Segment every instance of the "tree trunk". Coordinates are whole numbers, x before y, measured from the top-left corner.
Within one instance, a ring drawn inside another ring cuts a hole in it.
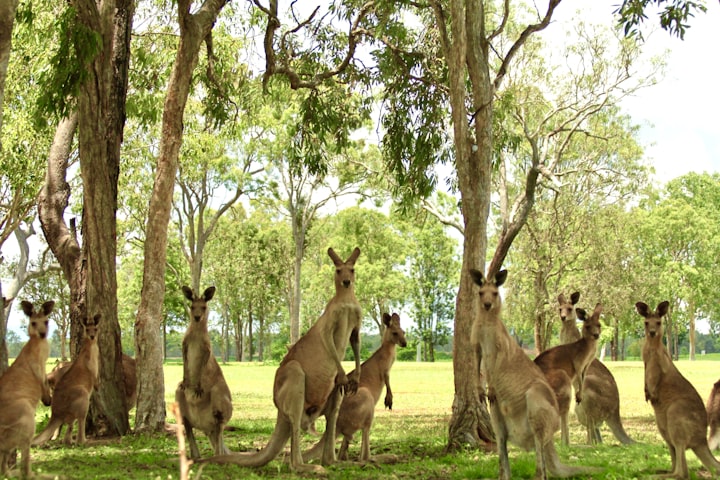
[[[0,141],[1,143],[2,136],[4,93],[11,50],[12,34],[16,12],[20,0],[3,0],[0,4]],[[2,352],[0,349],[0,369],[2,369]],[[0,152],[2,151],[2,144],[0,143]],[[0,313],[0,320],[5,320],[3,319]]]
[[[79,86],[78,100],[80,169],[83,182],[83,208],[82,235],[87,264],[87,309],[89,315],[102,314],[98,344],[101,355],[100,359],[99,388],[92,397],[88,421],[89,433],[114,436],[126,434],[130,428],[125,401],[122,362],[121,332],[117,315],[117,287],[116,270],[117,242],[116,219],[120,153],[125,117],[125,105],[130,55],[130,37],[134,7],[133,0],[108,1],[98,4],[91,0],[75,0],[71,3],[77,10],[79,24],[97,34],[100,43],[96,57],[86,60],[87,79]]]
[[[248,361],[252,361],[254,356],[253,329],[253,312],[250,308],[247,325],[248,327],[247,339],[248,351],[249,355],[248,357]]]
[[[696,330],[695,310],[694,303],[691,301],[688,307],[688,312],[690,312],[689,329],[689,359],[692,361],[696,360],[695,355],[696,333],[695,328]]]
[[[178,9],[180,36],[175,62],[169,83],[163,111],[162,134],[153,190],[150,199],[146,232],[143,278],[140,303],[135,324],[135,339],[137,356],[138,390],[136,421],[136,431],[158,432],[164,430],[165,414],[163,360],[163,348],[159,334],[163,320],[162,309],[165,292],[165,279],[168,227],[179,154],[182,141],[183,115],[190,89],[193,73],[198,61],[199,49],[211,30],[217,16],[228,0],[206,0],[196,14],[190,15],[190,1],[178,0]]]
[[[292,302],[290,306],[291,325],[290,332],[290,344],[294,344],[299,340],[301,333],[300,316],[301,294],[301,277],[302,263],[304,252],[304,229],[296,224],[302,220],[292,216],[293,228],[293,234],[295,246],[293,272]],[[302,215],[302,211],[296,215]]]
[[[485,393],[478,369],[480,362],[471,343],[471,330],[478,311],[478,298],[468,271],[473,268],[484,270],[487,247],[487,221],[489,214],[492,147],[492,89],[486,52],[468,47],[468,36],[484,39],[484,24],[475,22],[485,17],[481,12],[470,11],[466,20],[464,2],[457,0],[451,0],[452,42],[443,45],[449,69],[449,84],[457,175],[465,230],[463,242],[463,262],[457,299],[454,332],[453,363],[455,393],[450,423],[447,450],[454,451],[466,444],[476,445],[481,441],[489,441],[494,437],[487,408],[478,393]],[[466,64],[469,68],[474,101],[474,138],[468,128],[466,104]],[[438,17],[438,23],[446,21]]]
[[[259,320],[257,341],[258,343],[258,362],[264,362],[264,341],[265,337],[264,332],[264,315],[261,313]]]
[[[86,306],[86,269],[85,255],[81,250],[77,237],[74,218],[70,220],[70,227],[65,222],[64,215],[69,202],[71,191],[66,179],[69,158],[73,147],[73,140],[78,123],[78,113],[74,112],[67,118],[62,119],[58,125],[48,156],[48,166],[44,183],[38,198],[38,214],[45,239],[54,255],[60,264],[65,278],[68,283],[70,292],[70,357],[74,359],[79,349],[82,333],[81,319],[87,317]]]

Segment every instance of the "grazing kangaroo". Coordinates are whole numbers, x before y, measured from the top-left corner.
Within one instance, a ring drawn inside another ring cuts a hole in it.
[[[39,310],[35,310],[33,304],[24,300],[21,305],[23,311],[28,318],[28,331],[29,339],[13,363],[0,378],[0,447],[0,476],[7,474],[9,457],[14,449],[21,449],[22,459],[20,475],[25,478],[31,475],[30,458],[30,449],[32,438],[35,432],[35,417],[38,401],[42,399],[44,405],[51,405],[50,391],[47,381],[45,367],[49,353],[49,345],[47,339],[49,316],[55,306],[53,301],[44,302]]]
[[[72,443],[73,424],[77,420],[78,426],[77,444],[82,444],[86,443],[85,426],[91,394],[98,388],[99,360],[99,350],[97,342],[98,326],[101,316],[98,312],[91,321],[83,317],[82,322],[84,332],[80,351],[70,367],[56,384],[53,394],[51,409],[51,417],[45,429],[33,439],[33,445],[41,445],[48,441],[63,425],[67,425],[63,443],[68,445]]]
[[[327,465],[335,462],[336,421],[344,393],[355,393],[361,373],[359,349],[360,344],[361,308],[354,293],[355,279],[354,265],[361,251],[357,247],[344,262],[331,248],[327,251],[335,266],[335,294],[316,323],[290,348],[276,372],[273,390],[274,403],[278,410],[276,425],[267,445],[258,452],[233,454],[213,457],[206,460],[217,463],[232,463],[244,466],[263,466],[279,455],[290,438],[290,469],[297,472],[325,473],[323,466],[304,464],[300,448],[300,430],[305,430],[322,414],[326,419],[326,433],[322,456],[322,464]],[[354,354],[356,368],[349,379],[341,364],[349,340]]]
[[[365,462],[370,459],[369,434],[374,418],[375,406],[379,400],[384,385],[386,393],[384,401],[385,408],[392,409],[393,401],[389,372],[395,360],[396,352],[396,344],[403,348],[407,345],[405,333],[400,324],[400,316],[396,313],[391,314],[385,313],[383,317],[384,331],[381,345],[368,360],[362,363],[358,389],[356,394],[343,398],[336,424],[337,434],[344,436],[338,456],[338,460],[347,460],[347,451],[355,432],[362,429],[362,439],[360,461]],[[303,456],[307,459],[317,458],[327,439],[324,433],[322,438],[307,452]]]
[[[709,448],[713,451],[717,449],[720,445],[720,379],[714,385],[706,405],[707,415],[709,427],[709,433],[708,440]]]
[[[691,448],[706,468],[720,476],[720,463],[712,454],[707,442],[707,414],[702,399],[691,383],[678,371],[662,341],[663,334],[662,319],[668,312],[669,302],[663,300],[653,312],[644,302],[636,302],[636,310],[645,320],[645,340],[642,350],[642,356],[645,368],[645,391],[646,401],[650,401],[655,413],[656,423],[661,435],[668,445],[672,461],[672,471],[658,478],[688,478],[689,474],[686,457],[686,449]]]
[[[182,343],[183,367],[183,379],[176,389],[176,400],[179,404],[193,459],[200,459],[200,454],[193,431],[193,427],[203,431],[209,438],[215,455],[231,453],[224,443],[223,432],[225,426],[232,416],[233,408],[231,394],[221,369],[213,353],[208,331],[208,303],[213,297],[216,291],[215,287],[208,287],[201,296],[196,296],[190,287],[183,285],[182,290],[185,296],[191,303],[189,310],[190,322]]]
[[[559,428],[559,417],[557,400],[542,371],[525,353],[509,334],[500,317],[501,307],[499,288],[507,278],[507,271],[503,270],[487,281],[482,272],[471,268],[470,273],[474,282],[479,286],[479,311],[472,328],[472,343],[481,362],[482,371],[488,386],[488,397],[492,424],[495,432],[499,455],[499,479],[509,480],[511,476],[507,442],[511,442],[527,450],[535,449],[536,459],[535,479],[547,479],[549,474],[558,477],[566,477],[597,471],[588,467],[572,467],[560,463],[553,441],[554,434]]]
[[[575,405],[575,412],[579,421],[587,430],[587,443],[592,444],[602,443],[600,427],[605,421],[618,441],[624,444],[636,443],[626,432],[622,424],[620,413],[620,400],[618,387],[613,375],[603,362],[595,358],[591,362],[587,369],[582,388],[582,397],[584,401]],[[580,298],[580,293],[576,292],[571,295],[569,303],[561,293],[558,298],[559,312],[562,323],[560,338],[561,343],[566,344],[579,340],[582,336],[576,324],[577,317],[575,307]]]
[[[535,358],[534,362],[539,366],[548,379],[557,397],[558,401],[561,424],[561,439],[564,446],[569,444],[568,418],[570,405],[569,401],[571,385],[575,388],[577,404],[582,403],[582,388],[588,366],[595,357],[597,344],[601,329],[600,318],[602,306],[597,304],[592,315],[588,317],[585,311],[581,309],[576,309],[577,314],[583,322],[583,329],[582,338],[574,342],[557,346],[543,352]]]

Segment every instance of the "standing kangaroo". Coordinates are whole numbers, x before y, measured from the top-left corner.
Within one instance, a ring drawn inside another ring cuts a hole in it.
[[[338,456],[339,460],[347,460],[347,449],[354,435],[358,430],[362,430],[362,439],[360,461],[365,462],[370,459],[369,434],[374,418],[375,406],[379,400],[384,385],[386,393],[384,404],[386,408],[392,409],[393,401],[389,372],[395,360],[396,352],[396,345],[403,347],[407,345],[405,333],[400,324],[400,318],[397,313],[389,314],[384,312],[383,317],[384,331],[381,345],[368,360],[362,363],[358,389],[356,394],[343,398],[336,424],[337,434],[344,436]],[[325,433],[310,451],[304,454],[304,458],[313,458],[317,457],[327,439]]]
[[[200,454],[192,428],[202,430],[209,438],[215,455],[227,454],[231,451],[224,445],[223,433],[224,427],[231,418],[233,410],[231,394],[221,369],[213,353],[208,331],[208,303],[213,297],[216,291],[215,287],[208,287],[201,296],[196,296],[190,287],[183,285],[182,290],[185,296],[191,303],[189,310],[190,322],[182,343],[183,367],[183,379],[176,389],[176,400],[179,404],[193,459],[200,459]]]
[[[651,404],[654,410],[657,425],[661,435],[668,445],[672,461],[672,471],[659,478],[688,478],[689,474],[685,450],[692,449],[705,467],[716,475],[720,475],[720,464],[712,454],[707,442],[707,414],[702,399],[691,383],[678,371],[662,341],[663,334],[662,319],[668,312],[669,301],[662,301],[653,312],[644,302],[636,302],[636,310],[645,320],[645,340],[642,351],[642,356],[645,368],[645,397]]]
[[[300,448],[300,430],[305,430],[322,414],[326,419],[326,432],[322,455],[322,465],[333,464],[336,460],[335,452],[336,420],[345,392],[352,393],[356,391],[361,373],[360,354],[361,307],[354,293],[355,279],[354,265],[361,251],[356,247],[345,262],[331,248],[327,251],[335,266],[335,294],[316,323],[290,348],[276,372],[273,390],[273,401],[278,410],[276,425],[267,445],[258,452],[233,454],[213,457],[206,460],[217,463],[232,463],[244,466],[263,466],[279,455],[290,438],[290,468],[295,472],[324,473],[325,469],[321,466],[304,464]],[[341,364],[349,340],[354,354],[356,368],[349,380]]]
[[[55,306],[53,301],[44,302],[39,310],[35,310],[33,304],[24,300],[21,305],[23,311],[28,318],[28,331],[29,339],[13,363],[0,378],[0,448],[0,475],[4,476],[7,472],[9,456],[14,449],[19,448],[22,454],[21,477],[30,477],[30,449],[32,438],[35,432],[35,417],[38,401],[42,399],[44,405],[50,405],[51,399],[45,368],[49,352],[49,345],[47,339],[49,316]]]
[[[588,366],[595,357],[597,344],[601,329],[600,318],[602,306],[597,304],[592,315],[588,317],[585,311],[581,309],[575,310],[583,322],[582,337],[574,342],[557,346],[543,352],[533,360],[543,371],[556,394],[558,401],[561,424],[561,438],[564,445],[569,445],[568,414],[569,416],[571,384],[575,389],[577,404],[582,403],[582,388]]]
[[[82,444],[86,443],[85,427],[91,394],[98,388],[99,360],[99,350],[97,342],[98,326],[101,316],[98,312],[91,321],[83,317],[82,322],[84,332],[80,351],[70,367],[57,383],[54,389],[51,407],[51,417],[45,429],[33,439],[33,445],[41,445],[48,441],[63,425],[67,425],[63,443],[68,445],[72,443],[72,435],[73,425],[76,420],[78,424],[77,444]]]
[[[553,441],[554,434],[559,428],[558,406],[555,396],[542,371],[525,353],[509,334],[500,317],[501,303],[499,288],[507,278],[507,271],[503,270],[487,281],[482,272],[471,268],[470,273],[474,282],[479,286],[479,311],[472,328],[472,343],[477,353],[483,375],[487,382],[491,419],[497,442],[499,455],[499,479],[509,480],[511,476],[507,442],[511,442],[527,450],[535,449],[536,459],[535,479],[548,479],[548,471],[552,476],[565,477],[591,472],[596,469],[566,466],[560,463]]]
[[[600,427],[605,421],[616,439],[624,444],[636,443],[626,432],[622,424],[620,413],[620,400],[618,386],[610,370],[599,360],[595,358],[591,362],[587,369],[582,388],[582,397],[584,401],[575,405],[575,412],[580,423],[587,428],[587,442],[591,444],[602,443]],[[580,298],[580,292],[573,292],[568,302],[563,294],[558,296],[559,313],[562,323],[560,338],[562,344],[572,343],[579,340],[582,336],[576,324],[577,317],[575,306]]]
[[[136,360],[123,352],[122,359],[124,382],[124,388],[126,399],[127,410],[129,411],[135,406],[137,397],[137,390],[136,385],[137,381],[136,372]],[[72,365],[72,362],[59,362],[47,376],[50,389],[54,390],[55,386],[69,369]]]

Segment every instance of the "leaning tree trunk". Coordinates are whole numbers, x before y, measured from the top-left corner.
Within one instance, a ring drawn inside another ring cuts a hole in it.
[[[99,42],[97,55],[85,62],[87,76],[79,88],[78,104],[80,169],[83,183],[83,216],[82,228],[83,246],[87,263],[87,287],[86,298],[88,315],[102,314],[98,342],[100,357],[99,389],[92,397],[88,425],[90,433],[114,436],[126,434],[130,429],[125,401],[122,361],[121,333],[117,312],[117,285],[116,272],[117,238],[116,219],[120,153],[125,117],[125,104],[130,56],[130,37],[134,7],[134,0],[108,0],[98,3],[93,0],[74,0],[70,3],[76,8],[79,25],[96,34]],[[77,49],[87,49],[87,45],[77,45]]]
[[[164,397],[163,350],[160,335],[162,324],[162,309],[165,292],[165,280],[168,228],[180,148],[182,143],[183,115],[191,87],[192,75],[198,62],[199,51],[203,42],[209,36],[217,16],[228,0],[206,0],[196,14],[190,14],[191,1],[187,0],[178,0],[178,13],[180,29],[180,37],[175,62],[169,83],[163,111],[162,135],[154,185],[149,206],[144,251],[145,255],[141,296],[135,326],[138,379],[138,394],[136,418],[136,431],[163,431],[166,413]]]
[[[73,140],[78,123],[78,112],[73,112],[69,117],[61,120],[57,128],[49,152],[45,182],[38,197],[38,215],[45,239],[60,265],[70,290],[70,306],[71,358],[75,358],[79,348],[82,334],[81,319],[86,316],[86,274],[84,257],[79,244],[74,218],[68,226],[65,222],[65,211],[68,206],[71,190],[67,180],[67,173],[69,158],[73,149]]]

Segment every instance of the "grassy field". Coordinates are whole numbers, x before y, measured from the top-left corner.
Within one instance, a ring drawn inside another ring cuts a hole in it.
[[[497,478],[498,470],[497,454],[472,449],[449,455],[444,453],[454,392],[452,363],[423,364],[396,362],[391,375],[395,406],[392,411],[382,409],[382,400],[376,410],[375,424],[371,434],[371,453],[394,453],[401,459],[398,464],[361,466],[340,463],[329,468],[329,478],[346,479],[398,479],[407,478],[440,479]],[[628,435],[642,443],[629,446],[620,445],[605,426],[602,431],[605,444],[595,447],[583,445],[585,433],[572,414],[570,423],[571,443],[569,447],[557,446],[564,463],[602,467],[603,473],[581,478],[604,479],[644,478],[656,470],[670,468],[670,458],[655,426],[651,406],[644,401],[642,362],[607,363],[618,383],[621,396],[621,412]],[[32,450],[33,470],[37,473],[61,475],[65,478],[92,479],[179,479],[176,440],[171,435],[145,436],[130,435],[120,440],[90,440],[86,446],[66,448],[56,443]],[[234,414],[230,425],[234,428],[226,433],[226,443],[234,452],[264,446],[273,429],[276,413],[272,400],[272,383],[276,366],[230,363],[222,367],[233,395]],[[201,473],[203,479],[270,478],[284,479],[297,478],[282,461],[276,460],[262,468],[248,469],[232,466],[207,465]],[[720,375],[720,362],[680,360],[678,367],[705,400]],[[510,460],[514,478],[532,478],[534,471],[534,454],[511,447]],[[170,404],[173,400],[175,387],[182,377],[182,367],[177,361],[166,365],[166,401]],[[700,464],[692,452],[688,452],[692,479],[710,478],[707,472],[699,471]],[[197,436],[202,455],[208,456],[212,453],[207,438],[200,432]],[[44,426],[50,410],[40,405],[38,419]],[[350,450],[351,457],[358,454],[360,440],[358,435]],[[317,439],[308,434],[305,440],[308,446]],[[318,421],[318,430],[324,429],[323,421]]]

